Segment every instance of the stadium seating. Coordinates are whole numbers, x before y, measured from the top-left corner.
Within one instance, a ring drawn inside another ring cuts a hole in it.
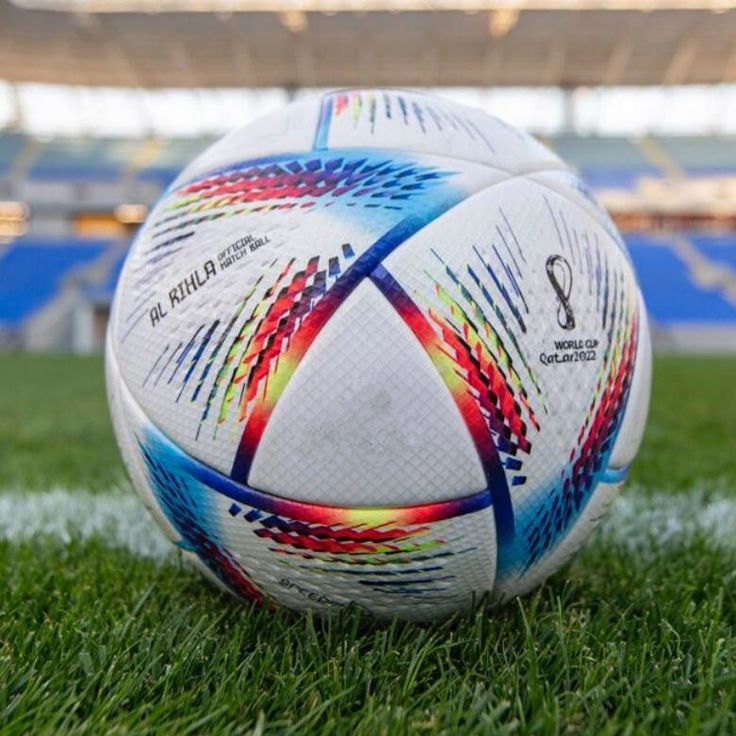
[[[166,186],[183,167],[212,142],[210,138],[151,140],[129,139],[61,138],[48,141],[33,141],[35,149],[26,162],[27,173],[31,178],[76,181],[107,181],[119,179],[127,172],[133,172],[140,180],[156,182],[160,186]],[[560,135],[547,140],[560,156],[577,168],[592,188],[633,188],[641,176],[661,177],[664,173],[646,157],[636,142],[626,138],[565,135]],[[654,140],[666,156],[687,174],[694,176],[721,174],[736,174],[736,142],[730,137],[661,137]],[[10,133],[0,133],[0,176],[7,173],[30,141],[26,136]]]
[[[98,259],[109,246],[109,241],[90,240],[48,241],[27,237],[17,241],[0,255],[0,325],[9,328],[18,326],[28,317],[51,300],[59,291],[66,278]]]
[[[168,185],[184,167],[205,149],[213,141],[210,139],[197,138],[193,139],[174,139],[161,142],[156,148],[153,158],[144,165],[138,173],[138,177],[145,180],[155,180],[164,186]]]
[[[0,176],[7,175],[17,157],[26,145],[27,140],[25,136],[18,134],[6,133],[0,135]]]
[[[113,180],[119,178],[126,169],[130,167],[136,152],[141,146],[141,142],[132,140],[96,139],[71,139],[67,140],[57,139],[44,144],[34,158],[28,173],[30,177],[40,179]]]
[[[85,296],[90,302],[98,304],[107,304],[111,303],[117,283],[121,273],[127,254],[127,250],[121,249],[121,253],[116,257],[103,279],[97,283],[89,284],[84,291]]]
[[[734,270],[736,276],[736,235],[730,234],[728,235],[691,235],[690,240],[703,255],[712,262],[725,265]]]
[[[17,326],[56,295],[67,278],[97,260],[111,248],[115,248],[94,279],[81,279],[80,284],[84,297],[91,303],[109,304],[124,263],[125,247],[123,242],[77,239],[53,241],[27,237],[19,240],[0,254],[0,321],[6,328]],[[625,237],[636,267],[650,313],[656,324],[662,327],[691,323],[736,324],[736,308],[715,291],[702,288],[692,278],[686,265],[669,246],[665,240],[652,236],[636,234]],[[691,240],[708,259],[736,268],[736,236],[692,236]]]
[[[736,308],[716,292],[699,287],[690,276],[686,265],[666,243],[654,237],[636,234],[627,236],[626,240],[637,271],[649,312],[656,325],[667,326],[691,323],[736,324]]]
[[[551,145],[564,160],[576,167],[589,185],[594,188],[633,188],[641,176],[661,177],[663,173],[650,162],[633,142],[625,138],[580,137],[576,136],[558,136],[550,140]]]
[[[724,137],[660,137],[655,141],[675,163],[689,176],[696,176],[726,174],[736,174],[736,139]]]
[[[32,180],[36,187],[24,187],[15,196],[46,217],[50,207],[57,207],[62,218],[67,218],[83,187],[70,186],[66,200],[61,197],[64,184],[90,183],[86,188],[95,193],[111,190],[108,199],[112,202],[128,201],[149,203],[211,140],[204,138],[160,140],[120,139],[59,139],[44,141],[13,133],[0,133],[0,179],[12,195],[12,181]],[[73,239],[42,240],[35,236],[21,238],[0,252],[0,328],[13,330],[61,291],[67,277],[98,261],[92,277],[78,280],[79,294],[93,304],[105,305],[110,301],[123,263],[125,242]],[[666,328],[689,323],[736,324],[736,308],[714,288],[705,288],[694,280],[688,266],[663,239],[636,234],[627,238],[652,317],[659,326]],[[560,135],[549,140],[550,145],[566,160],[578,168],[593,188],[634,187],[639,177],[664,175],[647,157],[637,143],[626,138],[581,137]],[[678,138],[655,138],[663,153],[689,175],[736,171],[736,143],[726,138]],[[689,239],[706,261],[736,270],[736,236],[690,234]],[[45,200],[40,199],[45,187],[52,190]]]

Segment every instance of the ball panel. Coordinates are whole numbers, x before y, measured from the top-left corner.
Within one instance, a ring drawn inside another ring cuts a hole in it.
[[[436,216],[478,189],[492,185],[505,175],[487,167],[464,164],[452,167],[442,158],[397,154],[390,159],[365,150],[342,154],[308,155],[237,165],[229,174],[209,174],[174,190],[156,208],[133,245],[123,273],[111,326],[112,341],[117,347],[123,377],[149,417],[188,452],[221,471],[231,473],[241,452],[244,427],[262,425],[321,326],[383,256]],[[248,463],[237,471],[242,480],[248,479]],[[253,447],[254,451],[261,436],[254,430]]]
[[[626,256],[630,260],[625,244],[609,214],[595,198],[589,188],[581,178],[570,170],[553,170],[530,173],[528,178],[555,192],[575,204],[598,222],[612,240]]]
[[[350,508],[294,502],[238,484],[183,452],[148,420],[122,383],[118,383],[114,423],[121,448],[138,490],[160,524],[182,550],[211,579],[234,594],[260,601],[274,601],[291,607],[328,613],[354,603],[378,616],[426,619],[469,606],[474,599],[492,591],[496,558],[495,533],[490,495],[484,492],[446,502],[401,508]]]
[[[637,346],[639,299],[635,276],[625,253],[590,212],[532,179],[516,178],[474,195],[417,234],[384,261],[385,270],[396,285],[383,291],[398,309],[409,300],[430,329],[423,343],[428,353],[437,355],[438,369],[453,380],[460,375],[455,391],[466,398],[469,392],[477,405],[463,414],[470,423],[473,410],[480,410],[487,419],[473,435],[481,458],[483,437],[493,439],[497,460],[503,468],[503,488],[487,483],[498,494],[508,494],[513,513],[508,530],[497,516],[500,545],[498,575],[506,591],[540,578],[536,566],[565,557],[556,550],[576,524],[599,484],[607,481],[610,453],[622,421],[632,377]]]
[[[318,335],[278,402],[257,451],[249,479],[251,486],[290,498],[317,503],[356,506],[404,506],[465,496],[485,488],[485,480],[472,440],[443,381],[411,331],[370,281],[364,281],[344,302]]]
[[[531,566],[523,570],[498,575],[493,592],[493,599],[501,604],[515,597],[526,595],[535,589],[568,562],[582,548],[605,517],[610,507],[623,486],[622,482],[609,483],[599,482],[577,518],[564,535],[560,535],[555,546],[544,556]]]
[[[167,538],[174,542],[179,540],[179,534],[162,512],[148,484],[145,470],[138,460],[138,451],[134,432],[136,416],[132,417],[130,408],[134,403],[122,377],[108,330],[105,351],[106,392],[115,436],[127,471],[135,489],[143,504],[152,516]]]
[[[461,106],[414,91],[379,90],[344,90],[323,95],[314,147],[336,150],[355,146],[441,155],[453,160],[485,164],[512,174],[549,168],[562,169],[567,168],[552,151],[527,134],[480,110]]]
[[[631,381],[630,395],[619,433],[613,448],[609,462],[609,468],[626,471],[635,458],[642,441],[646,424],[650,400],[652,375],[652,347],[648,316],[643,297],[639,291],[639,333],[636,360]]]

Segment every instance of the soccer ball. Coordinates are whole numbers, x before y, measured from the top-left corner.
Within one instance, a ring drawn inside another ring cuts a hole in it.
[[[562,565],[589,536],[619,489],[641,441],[650,393],[651,353],[647,318],[631,262],[616,228],[579,180],[553,153],[529,136],[479,111],[410,92],[353,90],[303,100],[224,137],[184,170],[153,210],[131,248],[114,300],[107,342],[107,386],[117,437],[131,477],[146,506],[179,550],[215,582],[236,595],[327,613],[352,603],[378,616],[428,619],[468,607],[480,596],[498,602],[529,591]]]

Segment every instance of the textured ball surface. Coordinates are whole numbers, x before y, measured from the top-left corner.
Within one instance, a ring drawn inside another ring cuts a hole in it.
[[[479,111],[422,95],[381,90],[336,92],[294,104],[222,139],[191,164],[169,188],[137,235],[116,292],[107,345],[108,392],[117,437],[136,488],[164,531],[208,576],[235,594],[326,612],[354,603],[377,615],[427,619],[467,607],[479,595],[501,601],[528,591],[561,566],[588,537],[624,480],[644,432],[652,362],[647,319],[628,252],[611,221],[568,167],[534,139]]]

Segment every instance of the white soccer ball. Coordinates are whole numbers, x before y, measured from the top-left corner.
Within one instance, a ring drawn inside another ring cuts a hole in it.
[[[154,208],[131,248],[116,294],[107,343],[108,390],[117,437],[136,488],[165,533],[202,571],[234,594],[327,613],[352,603],[380,616],[427,619],[467,607],[481,595],[498,602],[528,591],[561,566],[591,533],[621,485],[641,441],[650,393],[651,353],[646,313],[629,256],[616,229],[576,176],[536,140],[479,111],[411,92],[354,90],[303,100],[226,136],[186,168]]]

